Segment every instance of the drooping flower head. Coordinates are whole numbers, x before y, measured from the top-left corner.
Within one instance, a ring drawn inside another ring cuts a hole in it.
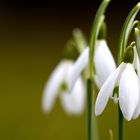
[[[139,77],[139,72],[138,72],[140,67],[139,62],[138,56],[137,54],[136,47],[130,47],[129,49],[128,47],[124,55],[124,60],[115,71],[112,72],[101,88],[97,97],[95,105],[95,113],[96,115],[100,115],[103,111],[106,106],[109,99],[110,98],[112,98],[114,101],[119,103],[119,105],[124,117],[129,121],[129,120],[137,118],[140,113],[140,89],[139,84],[140,86]]]
[[[94,62],[93,62],[95,66],[95,81],[98,87],[99,89],[111,73],[115,70],[116,66],[115,62],[111,53],[105,40],[98,40],[96,43],[95,47]],[[75,84],[75,83],[83,70],[88,64],[89,58],[89,48],[87,47],[82,53],[76,61],[73,66],[70,73],[69,82],[69,89],[71,90]]]
[[[74,115],[80,114],[83,112],[84,104],[85,89],[84,88],[83,80],[80,76],[78,79],[71,93],[69,93],[67,86],[67,81],[69,73],[70,70],[73,64],[73,62],[69,60],[62,60],[56,67],[52,74],[51,75],[47,83],[46,84],[43,95],[42,102],[42,107],[44,112],[50,112],[52,109],[56,99],[58,98],[56,97],[60,97],[61,102],[64,109],[68,114],[76,114]]]

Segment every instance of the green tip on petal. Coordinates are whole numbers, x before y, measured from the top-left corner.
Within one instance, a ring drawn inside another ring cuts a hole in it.
[[[66,83],[64,81],[60,86],[60,90],[63,91],[68,91],[68,87]]]

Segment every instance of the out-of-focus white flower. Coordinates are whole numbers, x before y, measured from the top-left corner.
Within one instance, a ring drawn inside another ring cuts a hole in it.
[[[52,108],[57,97],[59,96],[61,100],[62,105],[65,111],[69,114],[73,114],[77,115],[82,113],[84,106],[85,92],[84,83],[83,85],[83,80],[80,76],[78,79],[71,93],[70,94],[67,87],[67,83],[69,72],[73,64],[73,62],[68,60],[63,60],[58,64],[53,72],[50,77],[47,83],[46,84],[43,95],[42,102],[43,111],[46,112],[50,112]]]
[[[94,59],[95,73],[95,81],[98,87],[100,88],[111,73],[115,70],[116,66],[115,62],[111,53],[105,40],[99,40],[96,42],[95,49]],[[83,70],[87,65],[89,60],[89,47],[87,47],[79,57],[77,60],[74,64],[72,69],[71,69],[69,81],[69,89],[71,90],[75,84],[75,83]]]
[[[101,87],[110,74],[116,69],[116,65],[113,57],[109,49],[105,40],[100,40],[102,41],[98,41],[96,46],[95,49],[94,59],[95,71],[95,81],[98,87],[98,88],[102,88]]]
[[[135,46],[134,49],[134,55],[133,64],[124,62],[122,62],[116,70],[110,75],[101,88],[97,97],[95,105],[95,113],[96,115],[100,115],[103,111],[106,106],[109,99],[110,98],[114,99],[115,103],[117,100],[119,103],[119,105],[125,119],[129,121],[129,120],[134,119],[138,117],[140,113],[140,82],[137,74],[136,71],[138,71],[140,67],[138,66],[140,66],[136,50]],[[117,94],[115,90],[116,87],[118,89]]]

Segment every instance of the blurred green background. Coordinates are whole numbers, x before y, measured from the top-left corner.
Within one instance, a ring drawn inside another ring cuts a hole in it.
[[[1,4],[0,7],[0,113],[0,139],[5,140],[86,140],[86,113],[84,112],[82,116],[78,117],[71,116],[67,116],[63,110],[58,99],[52,111],[49,115],[44,115],[41,108],[42,91],[49,75],[61,58],[62,51],[67,41],[71,36],[72,29],[77,27],[81,28],[89,38],[90,30],[93,18],[94,18],[95,12],[100,2],[95,0],[92,5],[89,1],[89,3],[80,3],[70,2],[66,4],[45,4],[40,2],[36,3],[23,3]],[[108,26],[108,34],[107,41],[116,59],[117,53],[118,38],[125,18],[132,7],[137,1],[130,0],[123,5],[119,5],[119,3],[112,2],[107,10],[106,19]],[[115,140],[117,137],[117,106],[111,100],[102,115],[98,117],[100,137],[101,140],[109,140],[109,129],[113,129]],[[128,123],[125,120],[124,129],[125,140],[140,140],[140,119],[135,120]]]

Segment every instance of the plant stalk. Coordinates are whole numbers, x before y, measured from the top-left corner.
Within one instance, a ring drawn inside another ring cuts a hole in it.
[[[123,140],[123,115],[120,109],[120,107],[118,107],[118,140]]]
[[[98,140],[98,132],[96,118],[94,112],[94,107],[95,109],[94,104],[94,96],[93,98],[94,94],[94,86],[93,81],[92,79],[88,79],[87,82],[87,94],[88,92],[87,97],[87,123],[88,133],[87,131],[88,136],[88,140]]]

